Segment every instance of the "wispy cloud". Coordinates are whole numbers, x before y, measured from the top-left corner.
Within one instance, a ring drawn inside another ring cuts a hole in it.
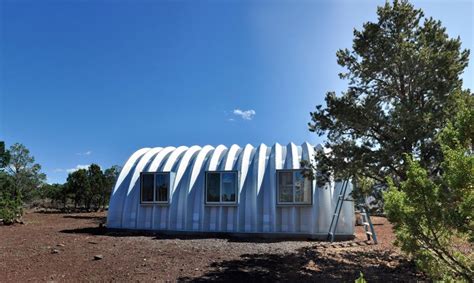
[[[233,112],[234,115],[239,116],[243,119],[246,120],[252,120],[255,115],[256,115],[256,111],[252,109],[248,110],[234,109]]]
[[[61,168],[55,168],[57,169],[53,169],[54,174],[55,173],[64,172],[65,170]]]
[[[74,168],[66,169],[67,174],[68,173],[72,173],[80,169],[86,169],[90,166],[88,165],[76,165],[76,167]]]
[[[92,152],[93,151],[89,150],[85,152],[81,152],[75,154],[77,155],[82,156],[88,156],[92,154]]]

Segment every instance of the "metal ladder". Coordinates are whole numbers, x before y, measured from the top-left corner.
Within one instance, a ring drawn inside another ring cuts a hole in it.
[[[364,227],[365,232],[367,236],[367,240],[370,241],[372,237],[374,244],[377,244],[377,239],[375,231],[367,209],[366,210],[365,205],[360,205],[360,211],[362,218],[362,224]]]
[[[344,201],[350,201],[346,199],[347,189],[350,180],[344,180],[342,184],[341,193],[339,194],[334,213],[330,226],[328,234],[328,241],[333,242],[335,237],[335,233],[342,208]],[[373,239],[374,244],[378,244],[375,231],[371,220],[370,215],[364,204],[359,204],[360,211],[362,218],[362,224],[364,227],[365,232],[369,241]]]
[[[335,237],[335,233],[337,226],[339,218],[346,195],[347,189],[349,182],[348,180],[344,180],[342,184],[341,191],[341,193],[339,194],[334,213],[331,222],[329,229],[328,236],[328,241],[333,242]]]

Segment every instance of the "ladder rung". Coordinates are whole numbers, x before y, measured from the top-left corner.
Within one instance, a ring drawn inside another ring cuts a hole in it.
[[[367,236],[368,235],[371,235],[372,237],[372,232],[368,231],[366,231]]]
[[[363,222],[362,225],[366,226],[370,226],[370,223],[366,222]]]
[[[333,235],[333,232],[330,232],[327,234],[332,235]]]

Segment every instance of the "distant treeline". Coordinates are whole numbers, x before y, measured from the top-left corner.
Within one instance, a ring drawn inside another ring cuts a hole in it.
[[[78,209],[92,210],[105,209],[109,203],[110,194],[120,170],[119,166],[113,166],[104,171],[96,164],[92,164],[86,169],[80,169],[69,174],[66,184],[45,184],[39,188],[38,193],[40,203],[35,202],[34,204],[44,207],[66,210],[71,208]]]
[[[46,183],[46,175],[41,172],[41,166],[35,162],[34,158],[29,151],[24,145],[18,143],[14,144],[7,150],[5,148],[5,143],[0,140],[0,223],[11,224],[22,215],[24,207],[38,206],[48,208],[67,210],[97,210],[106,208],[110,197],[110,194],[120,170],[119,166],[113,166],[103,171],[97,164],[92,164],[86,169],[80,169],[69,174],[66,183],[62,184],[50,184]]]

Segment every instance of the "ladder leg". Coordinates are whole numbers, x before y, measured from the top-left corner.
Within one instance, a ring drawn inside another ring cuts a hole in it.
[[[370,241],[370,238],[371,240],[369,233],[368,235],[369,229],[369,227],[365,224],[368,223],[367,216],[365,209],[362,209],[362,214],[364,230],[366,234],[367,240]]]
[[[370,241],[372,238],[374,242],[376,245],[377,243],[377,239],[375,231],[369,214],[367,210],[363,207],[361,207],[361,212],[363,217],[364,225],[368,241]]]
[[[334,241],[335,235],[340,214],[342,209],[342,205],[343,205],[348,184],[349,180],[344,180],[341,187],[341,191],[339,194],[337,202],[335,207],[335,211],[329,228],[328,239],[332,242]]]

